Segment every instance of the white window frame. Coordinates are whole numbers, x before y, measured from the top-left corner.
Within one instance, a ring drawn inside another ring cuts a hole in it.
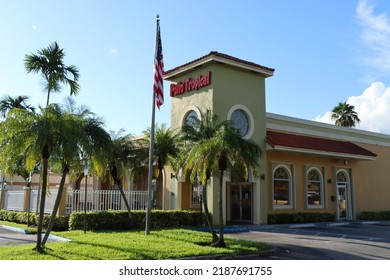
[[[271,197],[273,209],[293,209],[294,207],[294,186],[293,179],[292,166],[289,167],[288,165],[284,164],[278,164],[273,168],[272,173],[272,197]],[[275,180],[274,176],[275,172],[278,168],[282,168],[286,169],[287,172],[289,177],[289,188],[288,192],[289,198],[289,204],[284,205],[280,205],[274,204],[274,200],[275,190],[274,188],[275,184],[274,185]]]
[[[325,198],[324,200],[325,194],[325,189],[324,191],[325,186],[323,170],[317,167],[311,166],[306,169],[305,176],[305,199],[306,205],[308,209],[321,209],[325,207]],[[309,181],[308,178],[308,174],[313,170],[314,170],[318,172],[320,179],[318,182],[320,183],[320,187],[319,191],[320,197],[320,203],[319,205],[315,205],[309,204],[308,197],[308,185]]]

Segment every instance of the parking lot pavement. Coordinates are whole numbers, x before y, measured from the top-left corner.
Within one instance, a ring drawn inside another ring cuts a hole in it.
[[[316,260],[320,259],[327,260],[352,260],[375,259],[390,259],[390,222],[365,223],[361,222],[348,222],[342,223],[301,224],[301,228],[296,225],[248,225],[249,232],[227,234],[228,237],[233,238],[250,240],[268,243],[273,246],[273,250],[264,254],[260,254],[257,256],[252,256],[251,259],[293,259],[300,260],[304,259],[309,260],[311,259]]]
[[[22,230],[16,228],[4,226],[5,225],[0,225],[0,246],[20,245],[23,244],[32,244],[36,242],[37,238],[36,234],[26,234],[26,232]],[[63,238],[52,235],[49,235],[48,242],[59,241],[70,241],[67,239]]]

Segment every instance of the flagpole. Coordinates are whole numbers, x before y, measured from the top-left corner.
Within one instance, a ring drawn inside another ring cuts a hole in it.
[[[155,124],[155,113],[156,95],[153,89],[152,115],[150,137],[149,151],[149,155],[148,178],[148,201],[146,214],[146,218],[145,235],[149,235],[150,233],[150,225],[152,201],[152,189],[153,165],[154,144]],[[156,18],[156,51],[157,49],[158,40],[159,22],[159,15],[157,15]]]

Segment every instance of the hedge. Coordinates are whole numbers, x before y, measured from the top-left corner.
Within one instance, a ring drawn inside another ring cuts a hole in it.
[[[369,221],[376,220],[390,220],[390,211],[378,211],[376,212],[372,211],[362,211],[359,218],[362,220],[371,220]]]
[[[20,212],[8,210],[0,210],[0,220],[1,220],[18,223],[21,224],[28,224],[28,213],[26,212]],[[69,217],[65,216],[57,216],[54,224],[53,229],[55,231],[64,231],[68,230],[69,224]],[[35,225],[37,224],[38,217],[35,212],[34,213],[30,213],[30,224]],[[47,227],[49,222],[50,216],[51,215],[45,214],[44,217],[43,223],[43,227]]]
[[[335,219],[335,214],[333,213],[322,213],[304,212],[300,212],[298,213],[285,213],[269,214],[268,217],[268,224],[274,224],[297,223],[306,223],[323,222],[334,221]]]
[[[116,211],[87,212],[86,217],[86,230],[122,230],[136,228],[145,228],[146,211],[138,210],[131,211],[131,219],[129,219],[127,210],[118,210]],[[200,214],[198,211],[172,210],[151,210],[151,220],[150,227],[153,228],[182,227],[191,227],[200,225]],[[77,213],[72,213],[69,220],[69,229],[71,230],[84,229],[84,213],[79,212]]]
[[[145,228],[145,222],[146,212],[141,210],[131,211],[131,219],[129,219],[127,210],[120,210],[116,211],[111,211],[89,212],[86,213],[86,230],[123,230],[135,228]],[[200,225],[200,215],[199,211],[171,210],[151,210],[151,228],[184,227],[192,227]],[[84,212],[74,212],[69,216],[57,216],[53,229],[55,231],[78,230],[84,228]],[[0,210],[0,220],[24,224],[28,224],[28,213],[6,210]],[[36,224],[37,220],[36,213],[30,213],[30,224]],[[50,219],[50,215],[44,215],[43,227],[46,228]],[[205,219],[203,216],[203,222]]]

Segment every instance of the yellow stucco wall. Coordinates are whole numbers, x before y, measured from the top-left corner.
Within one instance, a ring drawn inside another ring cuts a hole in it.
[[[390,182],[389,178],[390,156],[390,147],[385,147],[377,145],[363,144],[359,143],[359,145],[377,154],[377,157],[375,161],[362,161],[356,162],[353,167],[353,171],[355,188],[355,197],[357,209],[357,212],[366,211],[375,211],[390,210]]]

